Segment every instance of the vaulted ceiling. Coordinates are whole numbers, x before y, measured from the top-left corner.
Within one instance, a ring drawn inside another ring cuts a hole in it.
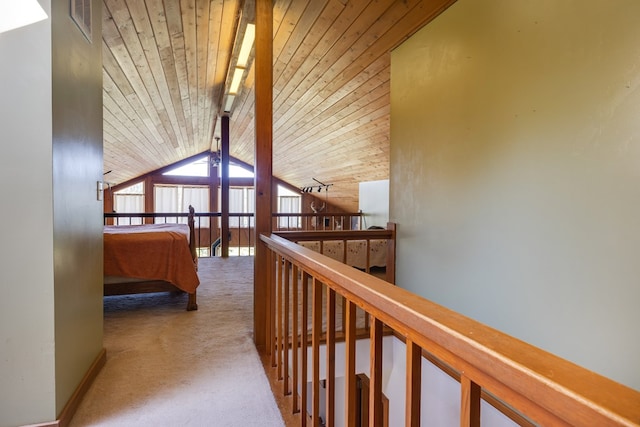
[[[358,183],[389,178],[390,84],[390,51],[456,0],[274,0],[273,144],[273,172],[275,176],[299,188],[314,184],[313,178],[332,185],[328,193],[329,202],[352,212],[358,209]],[[215,137],[220,135],[218,117],[223,113],[225,101],[244,29],[253,19],[255,4],[250,0],[103,0],[102,32],[103,36],[104,167],[110,182],[121,183],[146,173],[216,147]],[[230,114],[230,155],[246,163],[254,164],[254,71],[251,59]]]

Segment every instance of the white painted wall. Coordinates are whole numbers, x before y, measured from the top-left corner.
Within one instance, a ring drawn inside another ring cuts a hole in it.
[[[423,358],[422,369],[421,425],[446,427],[459,424],[460,408],[460,384],[427,360]],[[383,393],[389,400],[389,426],[400,426],[405,424],[406,356],[406,348],[404,343],[393,336],[385,336],[383,340]],[[343,342],[336,344],[335,361],[336,376],[335,381],[335,427],[345,426],[345,384],[344,380],[345,364],[345,346]],[[481,408],[481,424],[485,426],[500,427],[510,427],[516,424],[483,400]],[[356,374],[363,373],[370,378],[370,339],[361,339],[356,342]],[[326,346],[322,345],[319,354],[321,379],[326,379]],[[320,417],[326,421],[326,402],[324,389],[320,389]],[[307,388],[307,407],[310,414],[312,409],[311,383],[309,382]],[[313,372],[310,347],[308,353],[308,373]]]
[[[392,53],[391,86],[391,151],[390,176],[391,220],[398,223],[396,284],[436,302],[634,388],[640,390],[640,341],[638,337],[640,289],[640,184],[640,25],[640,2],[596,0],[553,2],[532,2],[525,0],[460,0]]]
[[[460,425],[460,404],[461,400],[460,383],[431,363],[423,358],[422,362],[421,389],[421,426],[445,427]],[[406,359],[406,345],[395,337],[391,341],[393,353],[393,368],[383,392],[389,399],[389,426],[402,426],[405,422]],[[481,426],[508,427],[517,425],[482,399],[481,404]]]
[[[363,228],[368,228],[372,226],[386,227],[389,220],[389,180],[378,180],[359,183],[359,209],[363,214]]]
[[[0,198],[2,205],[0,225],[0,287],[2,296],[0,302],[0,426],[12,426],[55,419],[55,374],[53,248],[52,163],[51,72],[51,23],[48,19],[31,25],[0,34],[0,142],[2,149],[0,160]],[[50,14],[49,2],[41,2],[45,11]]]

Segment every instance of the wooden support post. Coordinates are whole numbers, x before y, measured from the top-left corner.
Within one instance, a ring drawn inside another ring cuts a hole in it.
[[[230,139],[229,130],[229,115],[221,116],[221,161],[220,165],[221,169],[221,252],[221,257],[228,257],[229,253],[229,238],[230,234],[229,223],[229,191],[230,187],[229,172],[229,143]]]
[[[272,99],[273,67],[273,2],[269,0],[256,0],[255,93],[255,194],[255,219],[256,245],[254,261],[254,339],[256,346],[260,349],[264,348],[266,341],[266,279],[267,247],[257,236],[261,234],[270,234],[272,225],[272,151],[273,103]]]

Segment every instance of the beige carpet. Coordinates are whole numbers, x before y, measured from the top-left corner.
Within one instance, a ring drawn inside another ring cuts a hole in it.
[[[71,427],[94,426],[284,426],[282,419],[252,340],[253,280],[253,258],[234,257],[228,258],[200,258],[199,273],[201,284],[198,290],[198,311],[186,313],[186,295],[158,294],[105,297],[104,345],[107,350],[107,363],[85,397],[71,423]]]

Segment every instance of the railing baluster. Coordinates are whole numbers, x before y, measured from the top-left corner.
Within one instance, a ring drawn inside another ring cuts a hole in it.
[[[371,316],[370,341],[370,371],[369,422],[369,427],[383,427],[382,383],[382,373],[383,323],[375,317]]]
[[[301,426],[306,427],[307,423],[307,416],[308,412],[307,408],[308,390],[307,386],[308,380],[308,347],[309,335],[308,331],[309,301],[309,289],[310,275],[304,270],[301,284],[302,288],[302,313],[301,318],[302,322],[301,329],[301,394],[300,402],[301,409]]]
[[[312,361],[313,365],[312,388],[312,426],[319,426],[320,396],[319,390],[320,384],[320,360],[319,356],[320,348],[320,342],[322,330],[322,283],[315,277],[313,277],[312,294]]]
[[[342,311],[346,312],[345,335],[345,352],[346,350],[345,360],[345,426],[350,427],[356,427],[356,396],[357,390],[355,366],[356,354],[356,306],[350,300],[345,300],[345,305]]]
[[[481,387],[466,376],[467,375],[461,374],[461,400],[460,423],[460,427],[480,427],[480,411]]]
[[[341,304],[342,304],[341,317],[341,329],[340,329],[344,334],[346,331],[346,305],[347,301],[345,297],[344,296],[340,296]]]
[[[275,291],[277,280],[276,276],[277,272],[276,264],[278,256],[274,251],[270,251],[270,255],[268,265],[268,274],[269,280],[267,290],[267,303],[269,308],[266,313],[267,321],[267,333],[270,357],[272,367],[276,366],[276,350],[277,352],[275,333]]]
[[[294,264],[292,268],[292,351],[292,373],[293,397],[292,401],[293,405],[292,411],[294,414],[299,412],[299,394],[298,390],[299,374],[299,348],[300,344],[299,337],[299,324],[298,320],[300,313],[299,300],[298,275],[299,273],[297,265]]]
[[[282,323],[283,319],[282,309],[283,299],[283,263],[284,259],[281,257],[277,257],[277,286],[276,290],[277,306],[277,310],[276,315],[277,319],[276,323],[277,337],[277,378],[282,381],[282,357],[283,347],[282,343],[283,339]]]
[[[421,348],[408,338],[406,344],[406,412],[405,423],[406,427],[419,427],[421,414],[420,410],[421,400],[421,374],[422,352]]]
[[[290,395],[289,380],[289,339],[290,331],[289,327],[290,305],[290,281],[291,265],[289,261],[287,260],[284,265],[284,311],[283,315],[284,321],[283,346],[282,350],[283,354],[283,369],[284,373],[283,390],[284,395]]]
[[[336,341],[335,337],[336,333],[336,292],[328,286],[326,286],[326,315],[327,319],[326,348],[326,409],[325,407],[326,419],[325,421],[327,426],[334,426],[335,422],[335,347]]]

